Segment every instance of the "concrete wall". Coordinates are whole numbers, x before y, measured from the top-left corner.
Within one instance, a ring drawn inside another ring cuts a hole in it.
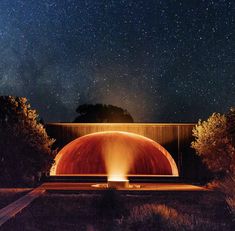
[[[191,142],[193,139],[192,134],[192,130],[195,124],[168,124],[146,123],[135,123],[125,124],[113,123],[109,124],[101,123],[100,124],[94,123],[85,123],[81,124],[77,123],[50,123],[46,125],[46,127],[49,136],[56,139],[55,145],[60,148],[59,149],[71,141],[77,138],[91,133],[105,131],[123,131],[135,133],[149,138],[157,142],[167,149],[174,159],[178,167],[179,172],[181,177],[191,179],[200,180],[206,177],[205,175],[206,173],[204,168],[199,158],[195,154],[194,150],[190,148]]]

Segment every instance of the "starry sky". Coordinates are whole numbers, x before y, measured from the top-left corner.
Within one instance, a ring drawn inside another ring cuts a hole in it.
[[[79,0],[0,0],[0,95],[14,95],[27,97],[32,105],[46,122],[72,121],[76,115],[75,109],[79,104],[88,103],[101,103],[110,104],[122,107],[129,111],[137,122],[197,122],[199,118],[205,119],[213,112],[226,112],[231,106],[235,106],[235,0],[229,0]]]

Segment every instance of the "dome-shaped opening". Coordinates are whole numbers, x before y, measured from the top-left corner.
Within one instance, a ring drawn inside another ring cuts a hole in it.
[[[51,175],[70,174],[107,174],[112,172],[117,175],[119,170],[129,175],[171,175],[178,176],[178,170],[174,160],[166,149],[154,141],[143,136],[131,133],[112,131],[107,132],[100,132],[87,135],[74,140],[65,146],[58,154],[55,159],[55,164],[51,171]]]

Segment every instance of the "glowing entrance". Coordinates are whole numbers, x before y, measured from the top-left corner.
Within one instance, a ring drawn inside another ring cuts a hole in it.
[[[58,154],[55,159],[55,164],[51,170],[51,175],[82,174],[107,174],[109,180],[126,179],[127,175],[165,175],[178,176],[178,170],[174,160],[166,149],[154,141],[145,137],[133,133],[114,131],[110,131],[104,132],[93,133],[76,139],[65,146]]]

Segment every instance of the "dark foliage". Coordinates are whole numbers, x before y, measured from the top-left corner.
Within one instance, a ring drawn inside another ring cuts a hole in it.
[[[49,138],[43,126],[39,121],[36,111],[31,109],[26,98],[7,96],[1,96],[0,99],[0,184],[5,186],[20,183],[33,182],[36,178],[40,178],[41,175],[49,171],[56,151],[51,151],[51,146],[54,142],[54,140]]]
[[[132,117],[128,111],[123,109],[122,108],[111,105],[99,104],[91,105],[93,104],[84,104],[79,106],[76,110],[77,114],[79,115],[75,118],[74,122],[83,123],[130,123],[134,122],[133,118]]]
[[[227,122],[227,126],[229,135],[232,141],[232,144],[235,148],[235,107],[231,107],[229,112],[226,114]]]

